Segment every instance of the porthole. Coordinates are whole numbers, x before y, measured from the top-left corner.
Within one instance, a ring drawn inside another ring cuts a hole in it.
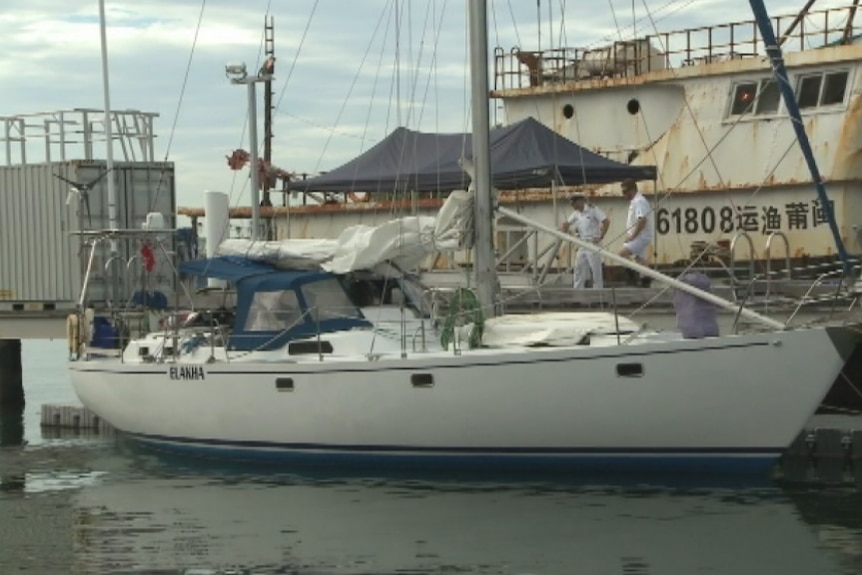
[[[574,115],[574,109],[572,105],[570,104],[566,104],[563,108],[563,116],[567,119],[571,119]]]
[[[640,104],[638,100],[633,98],[628,101],[626,106],[627,110],[630,115],[636,115],[640,110]]]

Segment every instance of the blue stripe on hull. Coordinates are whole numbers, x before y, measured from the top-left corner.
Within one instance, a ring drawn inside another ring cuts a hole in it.
[[[381,470],[523,471],[562,470],[611,473],[625,472],[765,475],[776,462],[782,451],[773,449],[682,449],[678,448],[660,449],[554,449],[475,450],[402,448],[385,447],[371,452],[355,446],[333,448],[325,446],[229,443],[212,440],[199,441],[181,438],[166,438],[129,434],[130,438],[147,448],[209,460],[271,464],[287,464],[313,468],[333,468]]]

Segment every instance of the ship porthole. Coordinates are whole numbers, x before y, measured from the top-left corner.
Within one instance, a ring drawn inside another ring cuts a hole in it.
[[[637,114],[640,110],[640,104],[638,100],[633,98],[627,102],[627,110],[629,114],[633,115]]]
[[[563,116],[567,119],[571,119],[574,115],[574,109],[572,105],[570,104],[566,104],[563,108]]]

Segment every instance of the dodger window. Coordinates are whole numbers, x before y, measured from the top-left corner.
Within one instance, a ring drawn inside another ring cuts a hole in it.
[[[323,280],[305,284],[301,286],[302,295],[308,307],[312,321],[323,321],[332,319],[355,318],[362,317],[360,312],[350,300],[340,282],[334,277]]]
[[[246,331],[279,331],[288,329],[299,323],[302,317],[295,292],[291,290],[284,291],[271,291],[255,293],[251,303],[244,327]]]

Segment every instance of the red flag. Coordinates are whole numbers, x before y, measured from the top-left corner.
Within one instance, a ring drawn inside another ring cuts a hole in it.
[[[239,170],[243,168],[245,164],[250,161],[250,155],[247,151],[240,149],[235,149],[230,156],[226,156],[227,163],[231,170]]]
[[[147,272],[151,272],[155,269],[156,263],[155,255],[152,249],[148,243],[144,243],[140,251],[143,261],[144,268]]]

